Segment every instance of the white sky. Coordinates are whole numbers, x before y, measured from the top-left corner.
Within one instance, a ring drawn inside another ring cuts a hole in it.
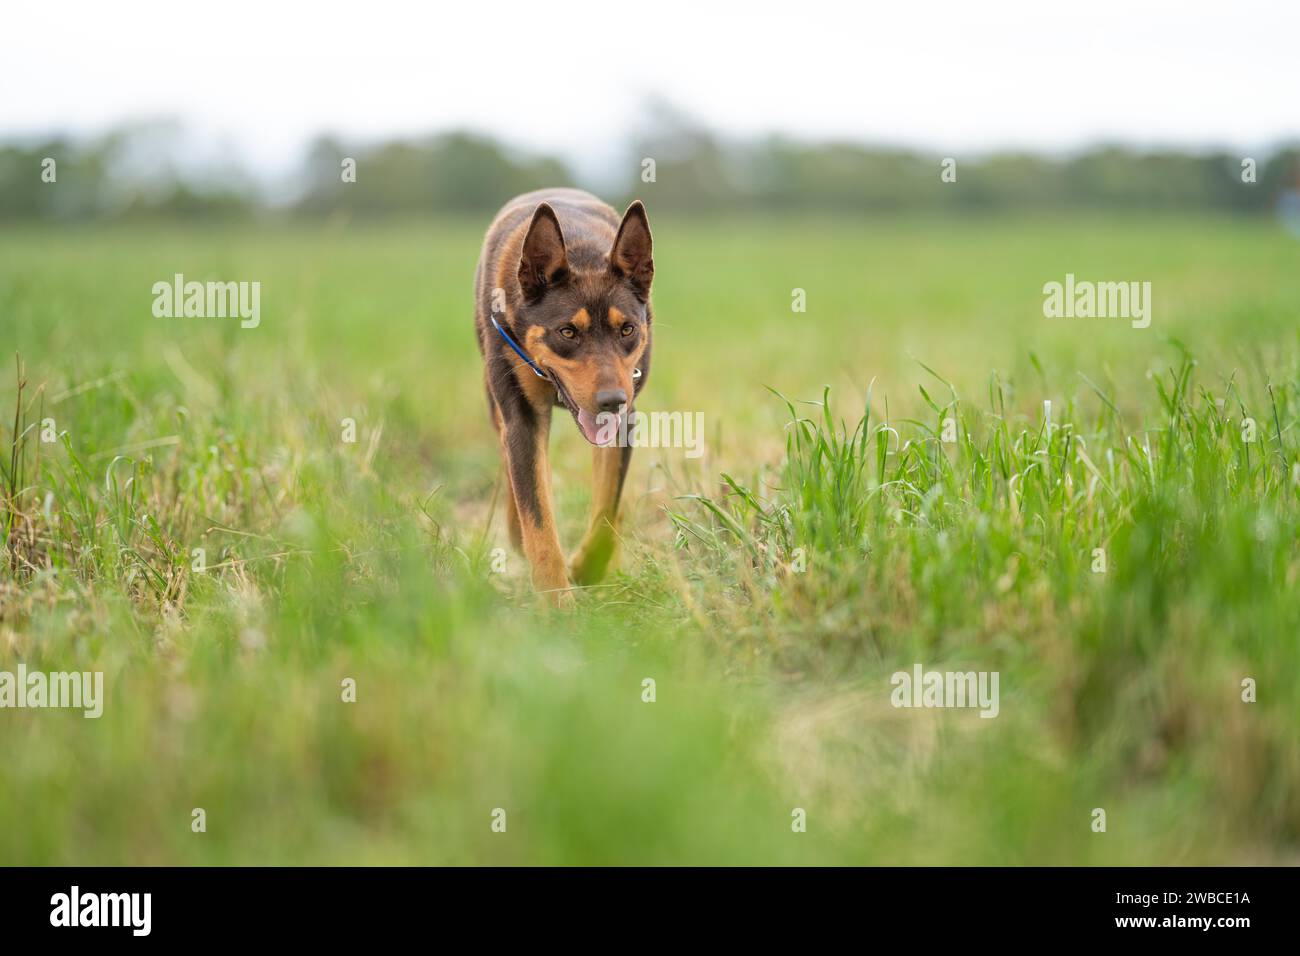
[[[798,0],[783,3],[646,0],[479,0],[320,2],[44,2],[9,2],[4,11],[0,50],[0,138],[55,131],[96,132],[124,119],[175,116],[265,174],[281,174],[297,166],[304,143],[322,129],[374,138],[469,126],[515,144],[561,155],[582,171],[598,172],[617,160],[649,97],[661,98],[725,134],[780,132],[812,138],[836,137],[919,146],[952,155],[1007,146],[1063,151],[1105,138],[1140,144],[1258,148],[1300,134],[1300,4],[1294,0],[1019,2],[926,0],[920,3]]]

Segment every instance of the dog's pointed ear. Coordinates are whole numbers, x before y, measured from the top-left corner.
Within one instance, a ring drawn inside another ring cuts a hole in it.
[[[652,239],[644,206],[640,200],[634,200],[628,208],[621,223],[610,253],[610,270],[616,275],[627,279],[640,299],[644,301],[648,298],[654,272],[652,253]]]
[[[518,278],[526,299],[533,301],[541,297],[549,286],[559,284],[567,275],[568,267],[564,241],[559,222],[553,209],[548,203],[542,202],[536,208],[523,244],[518,270]]]

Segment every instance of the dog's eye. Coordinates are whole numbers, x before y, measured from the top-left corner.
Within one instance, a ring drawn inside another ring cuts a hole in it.
[[[635,326],[631,323],[625,323],[621,329],[622,336],[626,337],[631,335],[635,331]]]
[[[564,336],[567,339],[575,339],[578,331],[572,326],[565,326],[559,329],[560,334]]]

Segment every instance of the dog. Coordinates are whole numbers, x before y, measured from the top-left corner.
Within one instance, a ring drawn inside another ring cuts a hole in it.
[[[573,604],[570,582],[592,585],[603,577],[615,552],[618,505],[632,454],[631,443],[617,440],[650,373],[652,314],[650,295],[654,272],[651,234],[644,204],[633,200],[622,217],[596,197],[582,190],[559,188],[526,193],[508,202],[495,217],[486,234],[475,277],[475,327],[484,365],[489,414],[497,432],[506,480],[505,509],[511,541],[529,560],[533,587],[561,607]],[[548,447],[553,409],[567,410],[581,434],[594,446],[592,508],[587,532],[566,565],[553,514]]]

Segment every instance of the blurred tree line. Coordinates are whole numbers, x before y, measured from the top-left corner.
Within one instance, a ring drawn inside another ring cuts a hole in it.
[[[189,143],[182,127],[174,122],[127,124],[89,142],[60,137],[38,142],[0,143],[0,221],[35,219],[67,221],[150,217],[174,219],[202,218],[209,219],[247,217],[259,206],[256,181],[239,167],[221,161],[184,165],[184,153]]]
[[[953,157],[845,142],[810,143],[777,136],[756,140],[730,140],[671,115],[630,142],[624,175],[595,189],[615,203],[640,195],[660,211],[700,214],[743,212],[846,214],[905,212],[966,213],[1062,209],[1265,213],[1300,188],[1300,144],[1283,145],[1254,158],[1253,182],[1243,180],[1243,157],[1225,152],[1138,151],[1118,146],[1101,146],[1064,158],[1013,152]],[[544,186],[582,185],[558,158],[520,153],[484,136],[454,131],[421,139],[360,144],[325,135],[310,145],[297,176],[277,186],[261,182],[208,149],[196,164],[182,127],[172,122],[126,126],[97,139],[0,143],[0,220],[192,219],[217,220],[271,216],[380,218],[492,213],[509,196]]]

